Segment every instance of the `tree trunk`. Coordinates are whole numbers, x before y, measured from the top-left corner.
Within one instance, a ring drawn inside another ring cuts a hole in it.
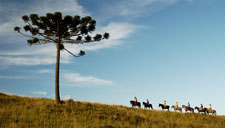
[[[57,53],[56,56],[56,63],[55,78],[55,99],[57,104],[60,104],[61,103],[60,100],[59,85],[59,75],[60,61],[60,38],[59,38],[56,44]]]

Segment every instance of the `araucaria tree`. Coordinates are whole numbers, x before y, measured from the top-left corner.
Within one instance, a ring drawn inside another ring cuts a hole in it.
[[[60,100],[59,87],[59,78],[60,56],[60,50],[65,50],[71,54],[76,57],[82,56],[86,53],[84,51],[80,51],[79,55],[75,55],[66,49],[65,49],[64,45],[65,43],[74,44],[81,44],[94,42],[109,38],[109,34],[108,33],[100,34],[93,35],[92,32],[95,31],[96,21],[94,20],[89,16],[88,16],[81,18],[80,16],[76,15],[72,17],[72,16],[67,15],[63,17],[61,13],[62,12],[57,12],[53,13],[47,13],[46,16],[39,16],[36,14],[32,14],[29,16],[26,15],[22,16],[23,21],[27,24],[23,27],[25,31],[23,32],[27,32],[31,34],[26,34],[22,32],[21,33],[20,27],[15,27],[14,30],[23,35],[29,38],[27,41],[29,45],[43,44],[50,43],[54,43],[56,46],[56,60],[55,81],[55,99],[58,104],[62,102]]]

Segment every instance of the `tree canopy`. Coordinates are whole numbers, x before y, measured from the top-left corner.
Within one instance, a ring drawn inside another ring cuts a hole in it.
[[[94,36],[89,35],[95,30],[96,26],[96,21],[94,20],[89,16],[88,16],[81,18],[80,16],[76,15],[72,17],[72,16],[67,15],[63,18],[61,13],[56,11],[53,15],[53,13],[47,13],[46,16],[39,16],[36,14],[32,14],[29,16],[26,15],[22,16],[23,21],[28,24],[23,27],[26,32],[30,32],[32,36],[29,36],[24,34],[20,31],[21,27],[15,27],[14,30],[28,37],[33,38],[28,40],[27,40],[29,45],[46,43],[53,42],[57,42],[58,38],[55,37],[58,37],[64,41],[60,43],[74,43],[78,44],[81,43],[85,43],[99,41],[103,39],[108,39],[109,37],[109,33],[99,34],[97,34]],[[73,37],[76,36],[76,38],[70,38]],[[42,37],[44,38],[40,38],[40,36]]]

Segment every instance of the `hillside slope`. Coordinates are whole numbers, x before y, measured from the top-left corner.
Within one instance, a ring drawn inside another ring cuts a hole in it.
[[[0,127],[3,128],[44,128],[96,128],[94,127],[100,128],[134,128],[138,127],[143,128],[159,128],[163,127],[182,128],[225,128],[225,117],[221,116],[217,116],[194,114],[186,114],[175,112],[169,112],[149,110],[130,108],[121,106],[111,105],[107,105],[95,103],[81,102],[71,100],[67,101],[63,105],[59,105],[55,104],[54,100],[42,98],[31,98],[15,96],[11,96],[1,93],[0,94]]]

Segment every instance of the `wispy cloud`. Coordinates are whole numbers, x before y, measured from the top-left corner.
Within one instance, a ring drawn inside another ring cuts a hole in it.
[[[163,9],[169,6],[174,4],[180,0],[140,0],[122,0],[124,1],[119,1],[114,4],[116,5],[109,5],[105,8],[104,9],[108,11],[111,15],[117,16],[119,15],[121,17],[126,17],[131,18],[144,16],[146,14],[151,14]]]
[[[12,75],[8,76],[10,75],[0,75],[0,79],[27,79],[29,77],[25,76]]]
[[[10,66],[14,65],[15,66],[31,66],[44,64],[46,65],[53,64],[55,63],[55,59],[48,57],[43,58],[39,57],[0,57],[0,61],[4,63],[1,64]]]
[[[122,44],[123,43],[123,39],[127,38],[138,29],[144,27],[142,26],[136,25],[125,22],[119,23],[114,23],[114,22],[104,27],[102,27],[95,32],[98,33],[102,33],[106,32],[110,33],[110,38],[108,40],[104,40],[100,42],[90,43],[92,44],[80,45],[75,45],[69,48],[68,49],[73,52],[79,52],[81,50],[90,51],[94,51],[99,50],[104,48],[108,48],[115,47]]]
[[[62,79],[63,78],[65,82],[69,83],[69,86],[94,86],[92,85],[97,86],[95,85],[99,86],[97,85],[106,86],[113,85],[114,83],[114,82],[110,80],[106,80],[102,79],[92,76],[81,76],[80,74],[76,73],[63,73],[62,75]]]
[[[49,45],[35,46],[31,47],[27,47],[20,49],[17,51],[10,51],[0,52],[0,61],[2,62],[0,65],[9,66],[29,66],[42,65],[46,65],[55,64],[56,60],[56,49],[55,45],[52,44],[51,46]],[[62,53],[61,62],[66,64],[69,63],[70,58],[69,54],[65,53]]]
[[[32,93],[34,94],[46,96],[47,94],[47,92],[41,91],[33,91]]]
[[[56,49],[55,45],[51,44],[52,45],[36,46],[28,47],[21,49],[17,51],[10,51],[0,52],[0,61],[2,62],[0,65],[15,66],[29,66],[42,65],[46,65],[55,64],[56,53]],[[104,27],[99,27],[101,28],[96,31],[101,33],[105,32],[109,32],[110,36],[109,40],[88,44],[80,45],[65,45],[65,47],[74,53],[78,53],[80,50],[89,51],[95,51],[100,49],[114,47],[119,45],[123,42],[122,40],[126,38],[134,32],[139,28],[142,26],[139,26],[127,23],[110,23],[110,24]],[[71,55],[64,51],[61,54],[61,63],[67,64],[71,62]],[[68,48],[66,47],[69,46]]]
[[[2,14],[5,20],[0,20],[0,36],[6,36],[4,35],[10,36],[10,34],[14,33],[13,37],[15,38],[16,42],[26,42],[26,38],[17,36],[15,37],[16,32],[13,32],[13,27],[17,25],[22,26],[23,23],[21,19],[21,15],[27,14],[36,13],[40,15],[44,15],[48,12],[54,12],[59,10],[64,14],[74,15],[77,14],[82,16],[91,15],[91,13],[87,12],[83,6],[79,5],[76,0],[59,1],[53,0],[42,0],[38,1],[29,1],[24,5],[23,3],[7,2],[0,2],[0,6],[2,6],[5,8],[0,10],[0,14]],[[19,66],[27,66],[48,65],[55,64],[56,52],[56,48],[54,44],[46,45],[36,46],[28,47],[30,46],[17,47],[18,50],[8,51],[5,50],[0,52],[0,61],[3,63],[0,63],[0,67]],[[128,23],[129,22],[112,22],[105,26],[97,26],[96,33],[100,33],[109,32],[110,36],[109,40],[105,40],[100,42],[82,45],[73,45],[71,46],[65,45],[65,47],[74,53],[78,53],[80,50],[89,51],[94,51],[99,50],[105,48],[109,48],[117,46],[122,44],[124,39],[126,38],[138,29],[140,26]],[[67,64],[71,62],[71,55],[64,51],[61,51],[61,63]],[[29,6],[37,3],[36,6]],[[13,8],[14,11],[9,10]],[[10,41],[6,41],[7,44]],[[23,9],[26,7],[26,10]]]
[[[0,12],[1,16],[5,19],[4,20],[0,20],[0,36],[3,35],[11,35],[11,33],[13,29],[14,26],[19,25],[19,26],[23,24],[21,17],[26,14],[28,15],[34,13],[41,15],[44,15],[49,12],[54,12],[59,11],[63,13],[65,15],[79,15],[83,16],[90,15],[81,5],[80,6],[76,0],[73,0],[62,1],[54,0],[40,0],[38,1],[32,0],[28,1],[18,2],[9,2],[11,1],[6,2],[0,1],[0,8],[1,6]],[[26,2],[26,4],[25,4],[22,2]]]
[[[165,9],[168,7],[173,5],[181,1],[185,1],[186,2],[191,3],[194,1],[198,1],[196,0],[121,0],[116,2],[115,1],[114,5],[105,5],[104,12],[103,14],[110,14],[110,17],[119,17],[117,16],[124,18],[124,17],[129,18],[135,18],[142,17],[147,15],[152,14]],[[106,16],[107,18],[107,15]]]
[[[62,12],[63,15],[80,15],[82,16],[91,15],[75,0],[60,1],[56,0],[41,0],[37,1],[33,0],[27,0],[27,1],[15,2],[17,1],[10,2],[12,1],[0,1],[0,14],[2,18],[0,20],[0,36],[2,40],[1,44],[7,45],[17,45],[18,47],[16,51],[15,50],[11,51],[7,51],[3,49],[0,53],[0,62],[1,62],[0,66],[5,68],[11,66],[21,66],[26,65],[24,66],[44,65],[55,64],[55,57],[56,49],[54,45],[36,46],[27,48],[29,46],[24,47],[24,45],[18,46],[18,42],[23,42],[23,45],[26,41],[26,38],[19,36],[17,33],[13,32],[13,27],[18,26],[23,26],[24,24],[21,18],[24,14],[30,15],[28,14],[36,13],[40,15],[44,15],[49,12],[53,12],[58,11]],[[70,58],[68,54],[62,53],[61,63],[69,63]],[[26,2],[26,4],[22,3]]]
[[[52,73],[54,71],[51,69],[40,69],[42,70],[38,70],[37,73],[43,74],[44,73]]]
[[[150,10],[150,13],[152,13],[164,8],[167,6],[171,5],[177,2],[179,0],[145,0],[141,1],[137,0],[133,0],[132,2],[129,2],[128,6],[121,6],[122,13],[120,14],[125,15],[134,15],[136,16],[140,14],[145,12],[146,10],[146,12]]]

